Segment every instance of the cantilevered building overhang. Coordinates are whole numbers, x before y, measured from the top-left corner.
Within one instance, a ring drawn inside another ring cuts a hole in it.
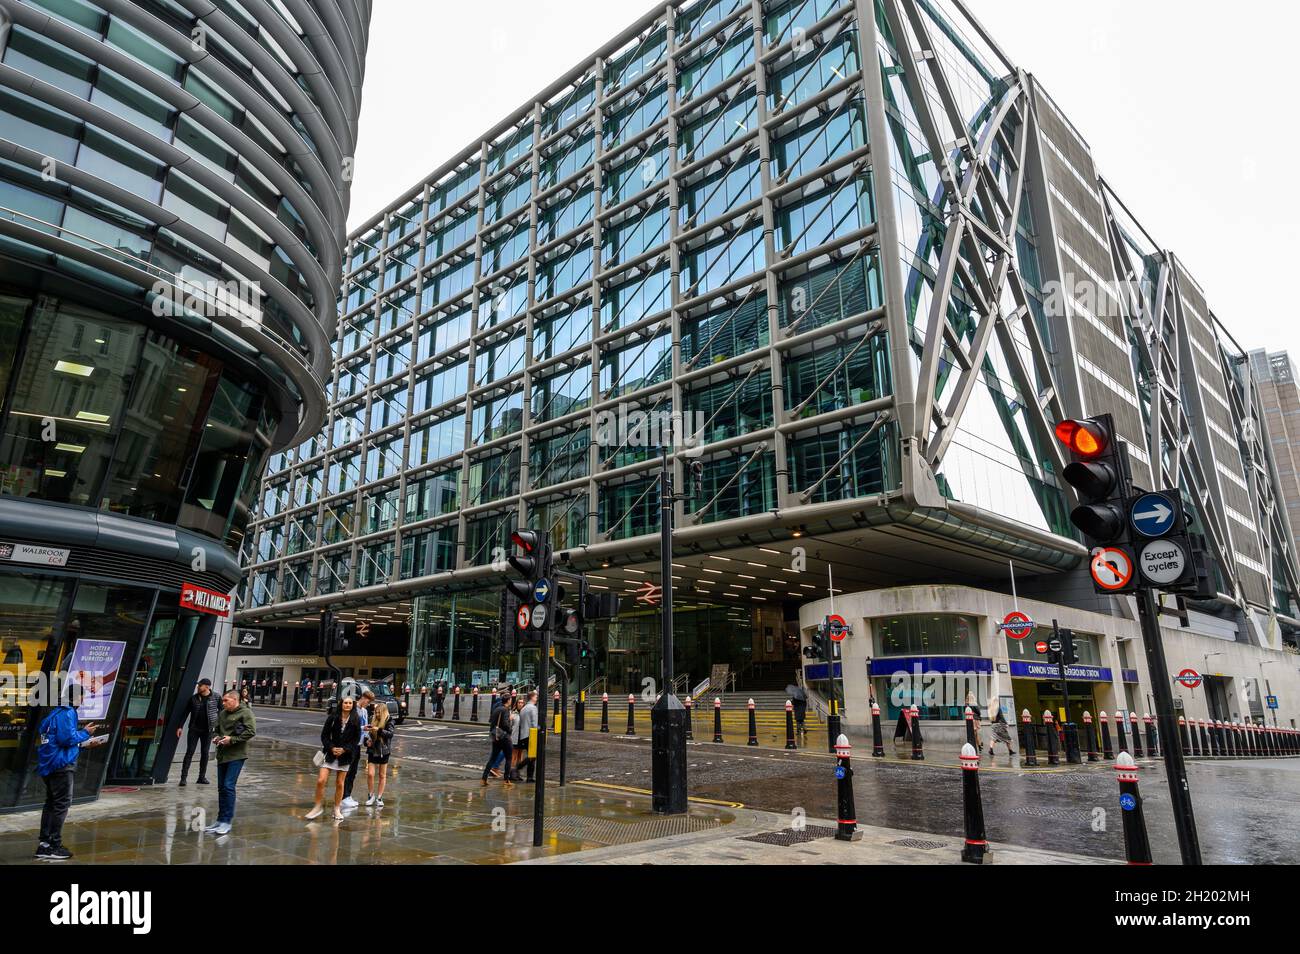
[[[676,500],[674,566],[683,592],[697,598],[787,604],[803,587],[778,585],[796,550],[844,590],[920,582],[1005,580],[1009,560],[1026,575],[1078,572],[1087,555],[1071,527],[1053,426],[1060,418],[1110,410],[1160,484],[1182,487],[1209,527],[1225,602],[1266,606],[1295,598],[1294,554],[1273,529],[1269,463],[1243,442],[1223,441],[1254,416],[1248,369],[1175,258],[1141,236],[1092,166],[1090,151],[1028,73],[1015,66],[956,2],[719,0],[661,5],[353,233],[348,250],[327,427],[313,440],[271,461],[252,547],[242,619],[292,618],[327,605],[360,604],[496,583],[511,527],[545,527],[568,560],[624,592],[658,579],[659,452],[637,423],[674,416],[692,441],[671,454]],[[1068,278],[1094,282],[1116,307],[1090,317]],[[1158,295],[1176,301],[1177,327],[1156,322]],[[1222,422],[1185,402],[1222,398]]]

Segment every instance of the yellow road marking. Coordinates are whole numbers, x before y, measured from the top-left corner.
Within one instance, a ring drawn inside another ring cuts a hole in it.
[[[653,795],[652,791],[635,787],[618,785],[590,780],[576,780],[575,784],[585,785],[605,789],[645,795]],[[688,796],[688,801],[692,802],[736,809],[740,809],[745,807],[744,803]]]

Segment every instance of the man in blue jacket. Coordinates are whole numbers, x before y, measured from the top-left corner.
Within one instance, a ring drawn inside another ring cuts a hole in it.
[[[47,860],[67,860],[73,856],[62,844],[62,831],[72,799],[74,773],[81,748],[103,744],[107,737],[94,738],[98,724],[91,723],[79,728],[76,710],[82,699],[83,689],[79,684],[70,683],[67,690],[68,704],[56,707],[42,722],[39,728],[41,740],[38,752],[37,773],[44,781],[46,792],[36,858]]]

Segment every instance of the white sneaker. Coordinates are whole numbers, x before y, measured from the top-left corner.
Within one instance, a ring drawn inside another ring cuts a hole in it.
[[[379,808],[384,808],[384,802],[382,798],[376,800],[375,806]]]
[[[370,807],[376,804],[377,798],[372,793],[368,798],[365,803],[364,803],[366,807]]]
[[[305,815],[305,820],[312,820],[319,817],[323,814],[323,807],[315,807]]]
[[[215,833],[222,824],[218,822],[208,826],[203,829],[204,833]]]
[[[346,808],[356,808],[359,804],[355,798],[347,797],[341,803],[341,807]]]
[[[219,836],[228,834],[232,829],[232,825],[229,823],[223,823],[216,826],[213,833]]]

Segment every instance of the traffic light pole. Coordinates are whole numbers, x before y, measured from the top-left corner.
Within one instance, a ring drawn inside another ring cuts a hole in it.
[[[550,627],[544,627],[539,668],[538,689],[538,724],[533,823],[533,845],[538,848],[543,844],[544,828],[544,810],[546,767],[546,727],[550,653],[553,645]],[[505,771],[509,772],[508,764]]]
[[[1137,602],[1147,662],[1156,705],[1156,714],[1171,800],[1183,865],[1201,865],[1202,861],[1183,752],[1173,707],[1172,689],[1159,624],[1158,610],[1152,588],[1142,585],[1135,594]]]
[[[661,667],[662,691],[651,712],[652,736],[652,810],[659,814],[684,814],[687,810],[687,776],[685,722],[685,708],[675,696],[673,686],[675,677],[673,631],[672,574],[673,499],[669,445],[666,441],[662,449],[662,466],[660,478],[661,516],[661,597],[662,657]]]

